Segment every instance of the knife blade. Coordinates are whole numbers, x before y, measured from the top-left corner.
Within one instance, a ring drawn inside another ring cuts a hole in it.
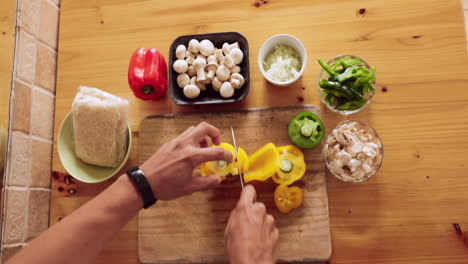
[[[234,161],[237,161],[238,168],[240,180],[242,189],[244,189],[243,174],[243,172],[241,170],[240,163],[239,165],[238,158],[238,148],[236,142],[234,130],[232,126],[231,127],[231,131],[232,135],[233,143],[235,150],[236,160]]]

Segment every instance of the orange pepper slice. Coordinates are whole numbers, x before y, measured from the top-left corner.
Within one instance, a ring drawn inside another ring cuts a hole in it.
[[[274,200],[277,207],[279,211],[283,213],[287,213],[293,209],[298,208],[302,204],[303,200],[303,190],[296,186],[290,187],[283,185],[279,185],[276,189],[274,193]]]

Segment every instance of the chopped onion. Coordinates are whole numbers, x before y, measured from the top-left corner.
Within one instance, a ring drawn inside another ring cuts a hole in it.
[[[263,62],[263,66],[265,70],[268,77],[274,81],[281,82],[285,82],[293,79],[298,76],[302,66],[301,58],[294,49],[285,45],[281,44],[275,46],[271,52],[266,56]]]

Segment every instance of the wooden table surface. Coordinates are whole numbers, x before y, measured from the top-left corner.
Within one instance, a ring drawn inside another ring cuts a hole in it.
[[[204,0],[192,1],[108,0],[82,1],[62,0],[61,7],[55,128],[55,140],[62,121],[69,110],[78,85],[94,86],[128,99],[131,104],[130,117],[134,139],[137,147],[139,122],[146,116],[166,113],[222,110],[231,110],[243,108],[311,104],[321,107],[328,131],[347,117],[331,113],[319,100],[316,83],[319,70],[316,58],[328,59],[338,54],[353,54],[361,57],[377,68],[378,91],[371,105],[360,113],[347,118],[368,122],[379,132],[386,150],[382,168],[376,177],[362,184],[346,184],[327,174],[333,250],[332,263],[468,263],[468,249],[461,236],[455,230],[453,224],[458,223],[462,232],[468,222],[468,210],[466,204],[468,197],[468,75],[466,42],[462,8],[459,0],[328,1],[310,0],[272,0],[255,5],[253,1]],[[196,107],[177,107],[169,98],[158,102],[145,102],[135,99],[129,90],[126,77],[129,58],[133,50],[139,47],[158,47],[168,59],[169,44],[179,35],[222,31],[238,31],[245,35],[250,44],[251,92],[243,102],[230,105]],[[256,61],[259,48],[268,37],[280,33],[289,33],[299,38],[308,50],[309,61],[302,79],[287,89],[269,86],[261,76]],[[55,223],[103,190],[112,180],[96,185],[83,184],[66,177],[55,148],[54,153],[51,210],[51,224]],[[135,218],[111,241],[96,263],[138,263],[137,250],[137,226]],[[137,150],[135,146],[127,166],[136,165]]]

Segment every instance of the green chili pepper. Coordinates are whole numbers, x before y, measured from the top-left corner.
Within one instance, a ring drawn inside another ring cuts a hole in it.
[[[322,121],[314,114],[310,112],[301,112],[293,118],[290,122],[288,126],[288,133],[291,140],[295,145],[301,148],[311,148],[321,143],[324,137],[325,133],[325,128]],[[327,95],[330,96],[331,94]]]
[[[319,63],[326,72],[331,75],[334,76],[338,75],[339,74],[333,71],[333,70],[329,68],[327,64],[325,63],[320,59],[318,59],[318,61]]]
[[[366,103],[367,99],[363,101],[349,101],[335,108],[338,110],[355,110],[360,108]]]
[[[319,63],[325,71],[329,74],[329,78],[324,78],[319,81],[319,85],[323,90],[323,97],[326,102],[337,110],[355,110],[365,105],[368,94],[375,92],[375,89],[373,85],[375,78],[375,68],[368,69],[362,60],[355,58],[349,59],[342,59],[335,62],[330,66],[319,59]]]

